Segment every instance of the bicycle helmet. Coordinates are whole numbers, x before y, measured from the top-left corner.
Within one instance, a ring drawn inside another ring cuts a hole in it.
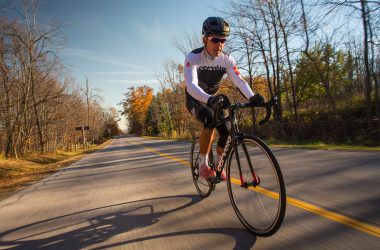
[[[229,24],[222,18],[220,17],[209,17],[203,22],[202,33],[205,36],[214,35],[218,35],[229,36],[230,32]]]

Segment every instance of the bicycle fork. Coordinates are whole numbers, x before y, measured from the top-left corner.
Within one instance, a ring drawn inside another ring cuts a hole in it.
[[[248,165],[252,175],[252,182],[248,182],[245,180],[244,180],[242,172],[241,167],[240,159],[238,151],[238,147],[237,143],[235,143],[234,148],[237,163],[239,171],[240,179],[240,186],[246,188],[246,189],[250,187],[255,187],[260,184],[260,180],[259,176],[257,176],[253,168],[252,163],[250,158],[246,147],[244,142],[242,142],[241,145],[243,149],[245,156],[247,160]]]

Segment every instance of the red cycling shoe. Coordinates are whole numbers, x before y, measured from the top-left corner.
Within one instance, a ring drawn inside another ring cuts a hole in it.
[[[224,171],[222,171],[220,176],[222,181],[226,181],[226,173],[224,169],[222,170]]]
[[[210,167],[206,165],[203,165],[199,167],[200,174],[203,178],[208,179],[210,179],[216,176],[216,172]]]

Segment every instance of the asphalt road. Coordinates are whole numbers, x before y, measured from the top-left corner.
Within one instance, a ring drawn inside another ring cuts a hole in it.
[[[267,238],[256,237],[247,231],[240,223],[234,212],[230,203],[225,183],[219,184],[209,198],[201,199],[196,193],[188,166],[190,142],[182,142],[153,140],[134,137],[120,137],[103,149],[62,170],[46,179],[32,185],[20,192],[0,201],[0,249],[104,249],[108,248],[135,249],[352,249],[380,249],[380,152],[368,152],[288,149],[273,148],[282,169],[289,199],[284,223],[276,234]]]

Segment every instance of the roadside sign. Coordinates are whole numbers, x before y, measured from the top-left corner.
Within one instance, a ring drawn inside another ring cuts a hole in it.
[[[89,126],[78,126],[74,128],[76,129],[74,130],[79,130],[79,131],[83,129],[84,130],[89,130]]]

